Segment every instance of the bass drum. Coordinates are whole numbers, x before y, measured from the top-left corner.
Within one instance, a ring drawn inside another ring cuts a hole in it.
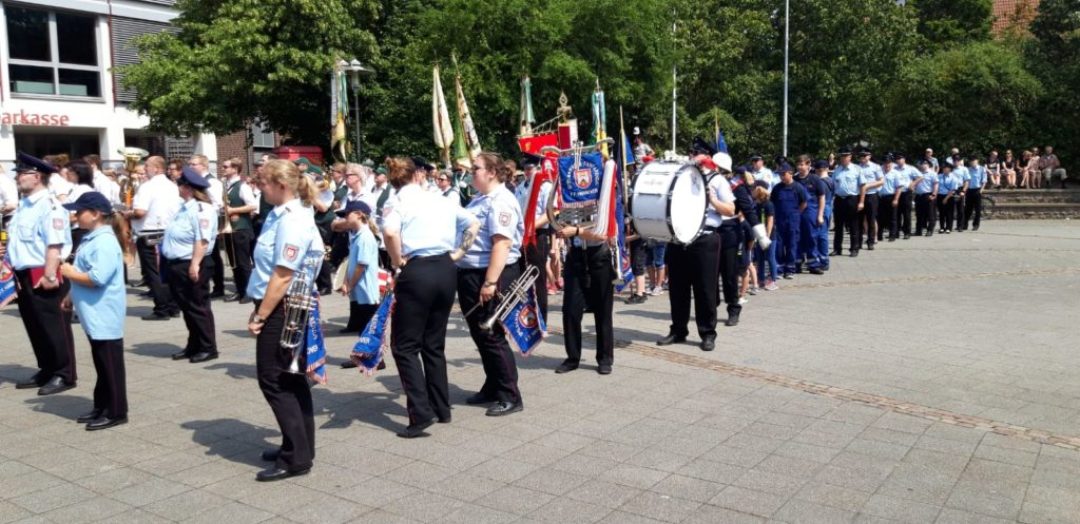
[[[697,166],[689,163],[654,161],[645,166],[639,174],[633,186],[630,207],[634,228],[645,239],[688,245],[698,238],[703,230],[707,205],[706,185],[703,175]]]

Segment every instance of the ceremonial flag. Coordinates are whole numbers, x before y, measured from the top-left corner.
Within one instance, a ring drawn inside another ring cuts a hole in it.
[[[456,100],[459,119],[463,133],[466,147],[470,161],[475,160],[476,156],[480,154],[482,150],[478,136],[462,88],[460,71],[458,69],[455,79]],[[457,67],[456,57],[451,57],[456,67]]]
[[[620,132],[621,138],[620,142],[622,151],[620,155],[621,173],[625,176],[629,166],[635,164],[635,159],[633,151],[633,147],[629,137],[625,131],[622,112],[622,108],[620,105]]]
[[[607,138],[606,129],[606,110],[605,106],[604,93],[599,84],[598,78],[596,81],[596,88],[592,96],[593,139],[595,144]],[[607,145],[605,144],[600,147],[601,152],[606,159],[609,155]]]
[[[325,364],[326,356],[326,350],[320,320],[320,296],[315,292],[314,308],[309,316],[305,339],[306,347],[306,362],[305,371],[308,378],[320,384],[326,384],[327,380]]]
[[[347,78],[340,65],[335,65],[331,78],[331,152],[339,161],[346,161],[348,152],[346,125],[345,121],[349,112],[347,90]]]
[[[361,333],[350,355],[351,360],[357,363],[360,370],[366,374],[373,373],[384,355],[384,348],[388,348],[390,340],[390,321],[392,316],[394,304],[394,295],[391,291],[383,299],[379,307]]]
[[[719,127],[718,120],[714,120],[715,140],[715,150],[722,153],[729,154],[728,147],[723,133]]]
[[[508,314],[502,324],[507,334],[508,341],[512,347],[523,355],[528,356],[541,342],[546,335],[546,325],[540,312],[534,285],[527,290],[527,299],[518,303]]]
[[[15,273],[5,259],[0,267],[0,309],[7,305],[17,297]]]
[[[532,126],[536,121],[532,105],[531,94],[531,82],[529,77],[525,76],[521,83],[521,97],[519,110],[520,118],[520,123],[519,136],[527,136],[532,135]]]
[[[614,220],[617,226],[614,260],[617,265],[616,270],[615,288],[617,292],[623,291],[634,279],[629,249],[626,240],[626,217],[624,203],[622,196],[626,194],[626,190],[624,186],[625,178],[622,174],[622,166],[615,166],[616,174],[615,178],[617,186],[615,205]],[[614,164],[614,161],[608,161]]]
[[[449,151],[454,142],[454,130],[451,121],[447,104],[442,86],[439,65],[433,67],[433,80],[432,111],[434,138],[435,144],[442,154],[448,168],[451,168]]]

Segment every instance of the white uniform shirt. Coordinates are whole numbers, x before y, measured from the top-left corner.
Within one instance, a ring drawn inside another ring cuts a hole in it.
[[[132,219],[132,226],[133,230],[137,235],[145,231],[163,231],[168,225],[181,206],[182,202],[176,185],[163,174],[157,174],[140,186],[133,199],[133,209],[147,211],[142,219]]]
[[[19,199],[18,188],[13,178],[6,173],[0,174],[0,207],[17,206]],[[12,211],[8,212],[5,216],[9,215],[14,212],[14,208]]]
[[[724,203],[733,203],[735,199],[728,180],[723,176],[717,173],[712,173],[706,176],[708,180],[707,186],[709,191],[719,200]],[[734,216],[723,216],[718,213],[711,203],[707,203],[705,227],[720,227],[723,221],[734,219]]]
[[[66,199],[71,190],[73,185],[58,173],[52,173],[48,179],[48,187],[49,191],[54,198],[62,198]]]
[[[209,173],[206,176],[209,186],[206,191],[214,207],[215,211],[220,211],[223,207],[223,185],[221,180]]]
[[[121,203],[120,196],[120,188],[118,184],[110,179],[101,171],[95,170],[93,180],[94,189],[102,194],[114,205]]]

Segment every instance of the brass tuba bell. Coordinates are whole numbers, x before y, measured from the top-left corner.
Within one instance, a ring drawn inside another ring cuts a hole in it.
[[[119,148],[118,151],[124,158],[125,162],[125,171],[130,175],[141,161],[148,157],[150,153],[144,149],[132,147]]]

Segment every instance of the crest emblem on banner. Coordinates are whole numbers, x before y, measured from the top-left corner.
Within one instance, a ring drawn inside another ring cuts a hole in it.
[[[580,168],[575,171],[575,181],[577,186],[582,189],[589,188],[592,183],[592,173],[591,169],[586,167],[587,168]]]
[[[538,326],[537,313],[535,308],[531,304],[523,307],[518,316],[518,320],[522,327],[529,329],[533,329]]]

